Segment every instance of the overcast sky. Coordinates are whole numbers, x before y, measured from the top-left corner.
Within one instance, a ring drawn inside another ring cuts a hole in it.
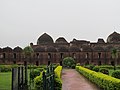
[[[0,47],[4,47],[9,46],[13,48],[16,46],[24,47],[28,45],[32,41],[35,45],[37,41],[37,38],[45,32],[52,36],[54,40],[55,41],[58,37],[62,36],[65,37],[68,42],[72,41],[73,37],[74,38],[81,40],[88,40],[92,42],[96,42],[98,38],[102,38],[106,41],[107,36],[113,32],[114,31],[116,31],[120,33],[120,0],[0,0]]]

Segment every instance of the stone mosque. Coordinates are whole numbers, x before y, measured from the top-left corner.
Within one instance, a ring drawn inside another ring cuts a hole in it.
[[[99,38],[97,42],[93,43],[89,41],[83,40],[79,40],[73,39],[73,41],[69,42],[68,43],[64,37],[59,37],[54,43],[54,41],[51,36],[46,33],[45,33],[38,38],[37,43],[35,46],[33,43],[30,43],[30,46],[33,48],[34,52],[30,60],[26,59],[22,48],[18,46],[13,49],[10,47],[0,48],[0,64],[19,64],[30,63],[38,65],[43,64],[48,64],[49,61],[53,63],[62,63],[62,60],[66,57],[72,57],[75,59],[76,63],[80,63],[81,65],[86,64],[92,64],[97,65],[106,64],[110,64],[115,63],[120,64],[120,34],[116,32],[114,32],[108,36],[106,41],[105,41],[101,38]],[[112,57],[112,53],[111,53],[113,48],[116,48],[118,53],[117,52],[118,56],[116,62]]]

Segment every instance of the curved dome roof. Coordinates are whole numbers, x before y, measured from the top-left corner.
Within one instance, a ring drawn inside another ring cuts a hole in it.
[[[33,49],[35,53],[36,52],[45,52],[45,47],[41,47],[39,46]]]
[[[69,51],[74,52],[79,52],[81,50],[76,46],[70,46],[69,49]]]
[[[109,43],[120,43],[120,34],[116,32],[114,32],[108,36],[107,41]]]
[[[104,48],[100,46],[96,46],[95,48],[94,46],[94,51],[104,51]]]
[[[89,46],[82,46],[82,51],[92,51],[92,48]]]
[[[22,52],[22,48],[21,48],[18,46],[14,48],[13,51],[16,52]]]
[[[54,42],[57,43],[68,43],[64,37],[60,37]]]
[[[39,37],[37,41],[37,45],[44,44],[49,44],[54,43],[54,42],[51,36],[46,33],[45,33]]]
[[[4,47],[6,48],[3,48],[3,52],[12,52],[12,48],[8,47]]]
[[[68,48],[64,46],[60,46],[58,49],[59,52],[68,52]]]
[[[56,48],[52,46],[48,47],[46,49],[47,52],[57,52]]]

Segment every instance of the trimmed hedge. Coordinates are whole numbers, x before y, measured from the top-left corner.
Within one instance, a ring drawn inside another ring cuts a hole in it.
[[[112,73],[112,77],[114,77],[120,79],[120,70],[117,70]]]
[[[11,72],[12,68],[17,67],[19,66],[17,65],[0,65],[0,72]]]
[[[62,66],[57,66],[59,67],[55,68],[54,72],[55,74],[55,78],[54,82],[56,82],[54,84],[55,90],[62,90],[62,83],[61,76]]]
[[[62,83],[61,76],[62,66],[57,66],[59,67],[56,67],[54,71],[55,75],[54,82],[54,90],[62,90]],[[42,71],[40,74],[40,76],[38,76],[35,78],[34,79],[35,86],[36,90],[43,90],[43,77],[42,79],[43,75],[42,77],[43,73]]]
[[[105,90],[120,90],[120,79],[117,79],[113,77],[106,75],[102,73],[93,71],[86,68],[80,66],[76,66],[76,70],[87,78],[94,83],[99,86],[99,87],[104,89]]]

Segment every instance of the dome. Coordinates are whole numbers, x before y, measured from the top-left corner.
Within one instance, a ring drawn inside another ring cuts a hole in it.
[[[19,45],[18,47],[16,47],[12,50],[15,52],[22,52],[23,51],[21,47],[20,49]]]
[[[68,43],[64,37],[60,37],[54,42],[57,43]]]
[[[59,52],[68,52],[68,48],[64,46],[60,46],[58,49]]]
[[[100,46],[96,46],[95,48],[94,46],[94,51],[104,51],[104,48]]]
[[[46,49],[47,52],[57,52],[56,48],[52,46],[48,47]]]
[[[82,46],[82,51],[92,51],[92,48],[89,46]]]
[[[45,47],[41,47],[40,46],[33,48],[34,52],[45,52]]]
[[[109,43],[120,43],[120,34],[116,32],[114,32],[108,36],[107,41]]]
[[[12,52],[12,48],[8,47],[4,47],[6,48],[3,48],[3,52]]]
[[[81,50],[76,46],[70,46],[69,51],[72,52],[79,52]]]
[[[45,33],[39,37],[37,41],[37,45],[44,44],[49,44],[54,43],[54,42],[51,36]]]

